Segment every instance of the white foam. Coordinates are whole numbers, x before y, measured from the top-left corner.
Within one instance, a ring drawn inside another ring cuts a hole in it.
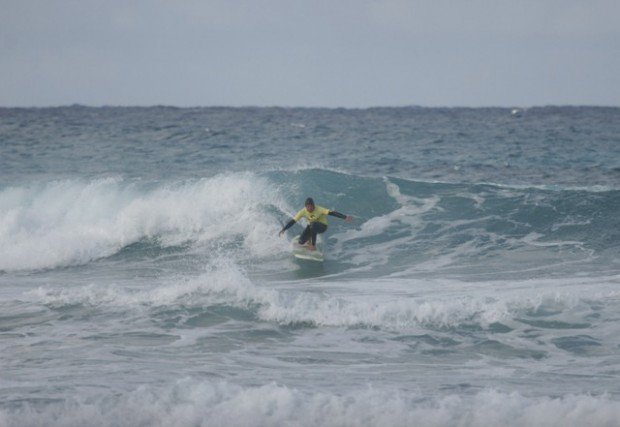
[[[57,181],[43,184],[6,189],[0,192],[0,269],[5,271],[50,268],[61,266],[84,264],[96,259],[109,256],[126,246],[146,238],[156,238],[164,245],[176,245],[189,240],[205,242],[243,236],[245,249],[256,255],[285,249],[275,236],[279,225],[274,215],[265,214],[265,206],[274,206],[285,212],[288,208],[268,181],[249,173],[219,175],[212,178],[151,186],[137,182],[129,182],[119,179],[102,179],[85,182],[78,180]],[[256,235],[256,229],[262,230],[261,236]]]
[[[337,297],[314,292],[278,290],[254,284],[240,269],[223,259],[218,265],[196,278],[184,279],[152,288],[137,290],[127,290],[115,285],[99,286],[92,284],[80,287],[53,289],[43,287],[26,293],[22,299],[57,308],[74,305],[115,307],[140,310],[150,307],[167,306],[202,307],[217,304],[224,304],[245,309],[254,306],[258,309],[257,315],[261,320],[282,324],[309,323],[320,326],[348,327],[352,326],[379,327],[396,330],[410,329],[421,325],[439,327],[450,327],[469,322],[489,323],[510,317],[510,310],[501,299],[491,303],[485,298],[463,298],[445,301],[416,298],[391,297],[383,295]]]
[[[164,283],[158,285],[154,283],[137,289],[129,289],[116,285],[103,285],[91,284],[83,286],[55,288],[41,287],[24,293],[21,299],[53,307],[80,305],[95,307],[102,306],[108,307],[135,308],[141,309],[145,307],[174,306],[201,307],[209,304],[226,303],[236,306],[246,306],[255,301],[264,301],[270,298],[264,295],[275,292],[255,286],[243,271],[229,259],[217,258],[211,261],[209,265],[205,267],[205,272],[196,277],[184,277],[169,279]]]
[[[309,426],[411,426],[432,427],[456,425],[466,427],[489,426],[527,427],[535,425],[551,427],[614,426],[620,418],[620,403],[607,396],[574,395],[527,397],[520,394],[486,390],[470,396],[451,394],[429,397],[420,392],[386,388],[378,389],[368,386],[340,393],[325,391],[305,391],[273,383],[255,387],[246,387],[225,382],[200,382],[190,379],[184,379],[163,387],[143,386],[133,391],[85,398],[78,395],[65,401],[36,406],[26,403],[13,408],[5,406],[0,410],[0,425],[55,426],[134,426],[138,425],[161,426],[257,426],[280,425]]]
[[[75,305],[115,307],[132,310],[141,310],[152,307],[204,307],[219,304],[255,311],[260,320],[284,325],[306,323],[321,327],[379,327],[387,330],[404,331],[421,328],[454,328],[473,324],[485,328],[497,322],[521,328],[514,320],[536,312],[541,308],[555,312],[553,320],[580,323],[592,312],[592,303],[605,309],[598,314],[605,315],[605,310],[614,311],[620,298],[617,288],[617,278],[612,277],[605,281],[599,279],[547,280],[463,282],[455,280],[372,279],[367,281],[339,282],[314,280],[308,283],[295,283],[290,289],[278,288],[252,281],[244,270],[228,258],[219,258],[212,261],[203,274],[196,277],[169,279],[159,285],[155,284],[132,290],[113,285],[95,285],[55,288],[44,287],[25,293],[19,300],[55,307]]]
[[[523,312],[541,303],[537,300],[533,301],[525,296],[511,296],[491,299],[486,296],[448,295],[441,298],[408,296],[400,294],[392,295],[377,293],[370,295],[352,295],[339,297],[314,293],[280,294],[277,299],[271,298],[262,301],[259,311],[259,317],[263,320],[282,324],[309,323],[320,326],[350,327],[355,326],[384,328],[389,330],[400,331],[415,329],[419,327],[444,328],[456,327],[466,324],[476,324],[486,327],[495,322],[506,322],[512,320],[517,312]],[[385,288],[391,288],[390,281],[380,281]],[[364,288],[365,284],[356,282],[355,286]]]
[[[598,307],[597,316],[601,316],[601,327],[608,316],[614,316],[620,295],[617,287],[618,277],[605,279],[563,279],[512,281],[487,281],[476,283],[448,280],[376,279],[365,281],[330,283],[308,283],[303,287],[314,286],[313,292],[294,292],[264,293],[254,301],[260,305],[258,315],[262,320],[284,324],[309,323],[322,327],[379,327],[386,330],[401,331],[423,328],[456,328],[471,324],[488,329],[493,323],[502,323],[517,329],[524,328],[518,319],[527,317],[541,309],[554,312],[546,319],[569,323],[592,323],[593,307]],[[318,294],[317,289],[324,290]]]

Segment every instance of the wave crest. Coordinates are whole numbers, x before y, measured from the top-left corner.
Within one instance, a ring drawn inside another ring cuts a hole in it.
[[[261,240],[254,237],[255,228],[278,229],[273,216],[256,214],[270,206],[282,206],[282,201],[267,181],[249,173],[223,175],[194,181],[163,184],[128,182],[121,179],[102,179],[86,182],[78,180],[57,181],[29,186],[8,188],[0,192],[0,270],[8,271],[51,268],[82,264],[112,255],[127,246],[145,239],[155,238],[163,246],[177,245],[187,241],[201,242],[225,239],[238,234],[251,243],[260,244]]]

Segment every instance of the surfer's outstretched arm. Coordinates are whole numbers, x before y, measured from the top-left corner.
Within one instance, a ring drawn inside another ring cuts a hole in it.
[[[329,211],[328,215],[337,217],[338,218],[344,219],[348,222],[351,222],[353,219],[353,217],[349,215],[345,215],[339,212],[335,211]]]
[[[291,219],[282,229],[279,233],[279,236],[281,236],[285,231],[296,223],[296,221],[295,219]]]

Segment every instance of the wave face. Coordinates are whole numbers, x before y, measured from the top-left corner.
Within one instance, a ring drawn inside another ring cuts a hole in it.
[[[95,109],[73,107],[41,110],[0,109],[0,359],[0,425],[413,425],[436,426],[615,425],[620,417],[620,389],[618,379],[620,338],[620,190],[614,144],[617,109],[532,109],[515,118],[504,110],[386,109],[364,110],[242,109]],[[281,238],[277,233],[310,195],[320,205],[354,216],[352,224],[331,216],[321,242],[326,252],[323,264],[292,258],[289,240],[303,229],[297,224]]]
[[[2,232],[0,239],[0,269],[5,271],[42,269],[81,265],[112,256],[148,256],[154,250],[174,249],[190,253],[207,245],[230,246],[239,257],[262,259],[269,253],[282,253],[286,250],[272,237],[302,203],[303,195],[321,193],[321,203],[331,208],[356,213],[356,227],[346,228],[334,218],[329,236],[332,259],[350,264],[372,266],[373,274],[416,272],[497,273],[502,271],[541,274],[540,270],[567,272],[614,264],[618,258],[620,190],[608,190],[511,187],[486,184],[447,184],[410,181],[396,178],[371,178],[318,169],[285,172],[219,174],[209,178],[168,182],[147,182],[123,179],[61,180],[0,190]]]

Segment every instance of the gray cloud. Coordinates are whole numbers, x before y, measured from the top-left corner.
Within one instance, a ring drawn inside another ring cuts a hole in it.
[[[3,0],[1,5],[0,24],[0,105],[53,105],[79,103],[94,105],[282,105],[362,107],[376,105],[502,105],[579,104],[620,105],[620,30],[616,21],[620,11],[620,3],[615,0],[512,1],[500,0],[443,1],[372,0],[344,1],[264,0],[250,1],[93,1],[65,1]]]

